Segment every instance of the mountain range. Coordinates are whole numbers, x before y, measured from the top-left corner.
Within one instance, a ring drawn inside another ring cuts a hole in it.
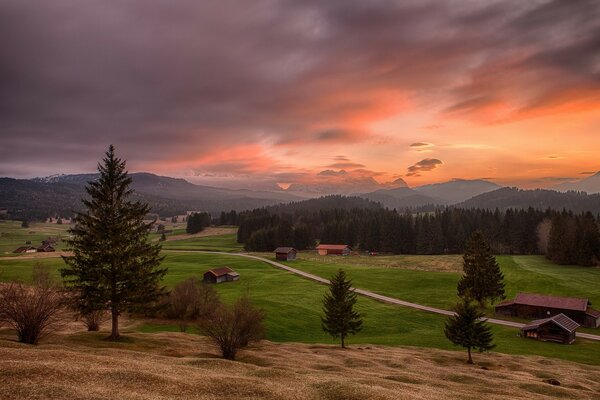
[[[165,216],[179,214],[192,210],[209,212],[214,214],[224,211],[234,210],[238,211],[293,202],[299,202],[333,192],[378,203],[383,207],[401,209],[429,206],[455,206],[469,208],[536,208],[567,208],[576,211],[600,210],[600,195],[590,195],[572,192],[562,193],[558,191],[584,190],[590,193],[600,193],[600,173],[575,183],[561,185],[553,190],[522,190],[514,188],[506,188],[485,180],[458,180],[409,188],[401,178],[383,188],[376,182],[366,182],[355,187],[356,192],[349,192],[347,180],[340,184],[313,186],[292,185],[286,190],[272,190],[226,189],[194,184],[182,179],[155,175],[150,173],[131,173],[136,198],[149,203],[153,212]],[[78,174],[74,175],[58,175],[44,178],[24,179],[0,178],[0,209],[6,209],[11,217],[38,219],[59,215],[66,216],[81,209],[81,198],[85,196],[85,184],[98,178],[98,174]],[[366,192],[360,190],[376,189]]]

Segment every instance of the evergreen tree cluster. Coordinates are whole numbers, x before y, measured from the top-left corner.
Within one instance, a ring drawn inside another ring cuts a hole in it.
[[[579,215],[575,215],[571,212],[564,211],[561,213],[556,213],[553,217],[549,237],[546,257],[553,262],[559,264],[574,264],[584,266],[592,266],[597,264],[600,259],[600,234],[597,221],[591,213],[587,213]]]
[[[211,224],[211,214],[203,212],[201,213],[193,213],[187,217],[187,222],[186,231],[188,234],[192,234],[199,233]]]
[[[310,248],[318,239],[323,243],[342,243],[366,251],[372,250],[397,254],[460,254],[466,250],[467,239],[477,230],[481,231],[494,254],[541,254],[544,250],[539,247],[538,227],[546,220],[557,220],[558,228],[573,232],[570,239],[557,231],[553,236],[558,247],[573,246],[578,250],[565,253],[582,253],[581,257],[563,257],[570,263],[590,265],[598,250],[598,221],[589,213],[577,216],[569,212],[559,212],[551,210],[541,211],[530,208],[526,210],[509,209],[503,212],[497,210],[448,208],[432,212],[411,213],[379,208],[369,209],[327,209],[323,210],[297,209],[292,213],[278,213],[276,208],[251,210],[236,215],[239,224],[238,243],[244,243],[248,251],[270,251],[279,246],[293,246],[299,249]],[[555,254],[552,240],[548,245],[550,253]]]

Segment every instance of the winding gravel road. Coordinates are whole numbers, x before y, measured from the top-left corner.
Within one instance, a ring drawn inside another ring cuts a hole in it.
[[[164,250],[167,252],[202,253],[237,256],[253,259],[269,264],[275,267],[292,273],[307,279],[323,284],[329,284],[329,280],[297,269],[284,264],[261,257],[243,253],[231,253],[211,251],[191,250]],[[378,294],[370,291],[358,288],[354,288],[355,292],[363,296],[368,297],[381,302],[413,308],[419,310],[447,316],[455,315],[453,311],[436,308],[409,302],[395,298]],[[506,326],[516,328],[522,328],[525,324],[521,323],[491,318],[487,318],[488,323]],[[577,333],[577,337],[591,340],[600,341],[600,335],[596,335],[585,333]]]

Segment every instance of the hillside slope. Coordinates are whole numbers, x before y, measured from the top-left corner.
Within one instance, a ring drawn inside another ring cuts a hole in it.
[[[355,347],[345,350],[325,345],[278,344],[263,342],[241,353],[237,363],[216,358],[215,348],[201,336],[174,333],[152,334],[128,334],[126,342],[113,343],[100,340],[105,333],[76,333],[51,337],[37,348],[10,341],[5,331],[0,338],[0,398],[8,400],[17,399],[146,399],[368,399],[450,399],[465,398],[508,399],[546,399],[550,397],[593,399],[600,396],[600,368],[537,357],[510,356],[492,353],[474,355],[477,365],[469,366],[464,361],[465,353],[413,348]],[[550,378],[557,379],[563,386],[557,387],[544,382]]]

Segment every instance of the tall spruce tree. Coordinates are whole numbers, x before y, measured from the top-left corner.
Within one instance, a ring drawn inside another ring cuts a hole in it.
[[[112,318],[112,327],[110,339],[118,339],[120,335],[119,331],[118,318],[122,312],[136,310],[156,300],[165,290],[159,284],[167,270],[159,267],[163,258],[160,255],[161,245],[149,242],[149,234],[153,223],[144,223],[144,217],[149,211],[149,205],[129,200],[134,190],[128,188],[132,181],[125,169],[125,162],[115,156],[114,147],[111,145],[98,169],[100,173],[99,179],[89,183],[86,189],[90,199],[82,199],[87,211],[76,214],[75,225],[70,231],[71,237],[67,242],[74,255],[63,257],[67,267],[61,269],[61,274],[68,288],[76,294],[80,311],[83,315],[96,311],[106,309],[110,310]]]
[[[463,257],[463,275],[458,284],[458,294],[462,297],[468,296],[477,301],[482,308],[485,304],[486,300],[494,301],[505,297],[504,283],[503,281],[504,277],[496,260],[491,251],[491,249],[481,231],[475,231],[467,243],[467,248]]]
[[[455,315],[447,319],[444,331],[446,337],[453,343],[467,349],[468,355],[468,363],[473,364],[471,350],[475,349],[481,352],[491,349],[496,346],[492,344],[493,336],[490,329],[483,319],[484,315],[470,298],[463,298],[455,307]]]
[[[323,309],[325,316],[321,318],[322,324],[322,329],[333,337],[341,339],[341,347],[345,349],[345,338],[349,335],[353,335],[359,332],[362,327],[362,322],[361,315],[353,309],[357,299],[357,297],[352,288],[351,280],[347,279],[344,271],[340,268],[336,275],[331,278],[330,283],[330,292],[325,294],[323,301]]]

